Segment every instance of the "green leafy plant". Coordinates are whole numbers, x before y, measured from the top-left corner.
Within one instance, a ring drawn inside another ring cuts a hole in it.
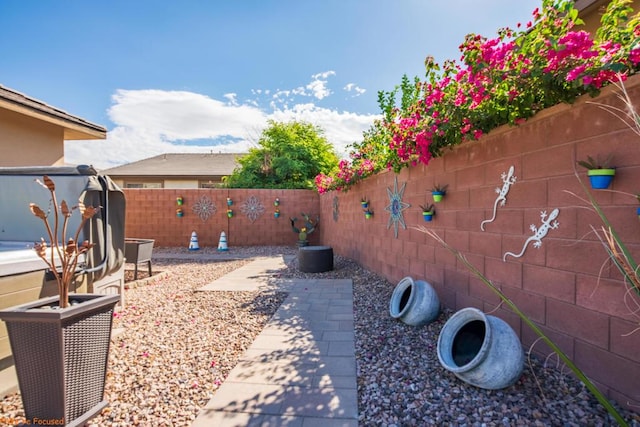
[[[268,127],[264,129],[255,147],[249,149],[249,153],[237,159],[239,167],[234,170],[232,174],[222,179],[227,188],[275,188],[298,189],[315,189],[314,180],[318,174],[334,172],[338,164],[338,158],[332,145],[326,138],[322,129],[304,121],[293,121],[285,123],[273,121],[268,121]]]
[[[49,176],[44,175],[42,181],[36,178],[36,182],[45,188],[50,192],[53,215],[53,220],[50,224],[49,217],[50,212],[44,212],[35,202],[29,205],[32,214],[43,221],[48,236],[49,244],[43,237],[40,242],[33,245],[38,256],[47,264],[57,283],[60,308],[65,308],[69,306],[69,289],[76,276],[81,257],[96,245],[87,240],[80,242],[80,235],[86,223],[99,211],[101,207],[85,206],[81,199],[76,206],[70,207],[64,199],[58,206],[54,182]],[[69,221],[76,209],[81,215],[81,221],[75,233],[67,238]]]
[[[577,161],[577,164],[589,170],[606,169],[612,169],[611,162],[613,157],[613,153],[610,153],[607,157],[603,159],[599,157],[594,158],[588,155],[586,160],[581,160]]]
[[[433,204],[427,204],[425,205],[419,205],[422,210],[423,213],[433,213],[435,209]]]

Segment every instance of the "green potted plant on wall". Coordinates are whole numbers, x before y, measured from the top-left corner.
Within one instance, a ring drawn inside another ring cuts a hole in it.
[[[71,288],[79,279],[86,254],[95,245],[86,240],[80,241],[84,229],[99,211],[99,207],[85,206],[81,200],[77,206],[70,207],[64,199],[58,206],[53,179],[45,175],[42,181],[35,180],[50,192],[52,210],[46,213],[36,204],[30,203],[31,213],[44,222],[48,243],[44,238],[33,246],[37,254],[48,267],[48,273],[57,283],[58,295],[13,307],[0,310],[0,318],[6,323],[25,414],[28,420],[40,419],[63,425],[83,425],[109,404],[104,398],[104,389],[114,305],[119,301],[119,295],[83,294],[68,294]],[[75,211],[80,212],[81,220],[75,234],[67,236],[69,222]]]
[[[440,202],[443,198],[445,196],[448,185],[441,185],[437,184],[433,187],[432,192],[432,196],[435,203]]]
[[[424,221],[432,221],[433,217],[435,213],[434,205],[432,204],[428,204],[426,205],[420,205],[421,210],[422,208],[422,213]]]
[[[610,153],[608,157],[603,160],[599,158],[594,158],[588,155],[586,160],[581,160],[576,163],[581,166],[587,169],[587,174],[593,189],[604,189],[608,188],[616,172],[615,168],[610,166],[613,153]]]

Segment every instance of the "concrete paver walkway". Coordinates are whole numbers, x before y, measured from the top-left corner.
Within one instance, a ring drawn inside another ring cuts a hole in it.
[[[260,258],[202,288],[207,291],[260,289],[269,286],[288,291],[289,295],[231,372],[228,377],[191,426],[197,427],[212,426],[236,426],[357,427],[357,400],[352,281],[347,279],[337,280],[324,279],[292,280],[278,278],[277,271],[283,265],[281,258]]]

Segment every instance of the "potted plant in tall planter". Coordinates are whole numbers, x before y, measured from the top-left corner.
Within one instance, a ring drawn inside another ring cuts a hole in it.
[[[610,164],[612,157],[612,152],[605,160],[601,161],[599,158],[595,159],[591,156],[587,156],[587,160],[581,160],[576,163],[581,166],[587,169],[587,174],[593,189],[604,189],[608,188],[616,172],[615,168],[610,166]]]
[[[80,426],[99,413],[109,403],[103,398],[114,306],[119,300],[119,295],[81,294],[68,295],[70,287],[78,279],[79,269],[84,262],[85,255],[95,244],[85,241],[79,242],[82,232],[101,207],[85,206],[81,200],[77,206],[69,207],[64,199],[58,206],[53,179],[45,175],[42,181],[35,180],[50,192],[52,210],[46,213],[34,203],[29,204],[31,212],[43,221],[49,241],[43,239],[34,245],[35,252],[48,266],[50,275],[56,280],[59,295],[0,310],[0,319],[6,323],[25,414],[28,420],[47,420],[50,424]],[[75,210],[81,214],[81,220],[75,234],[67,236],[69,222]],[[50,223],[49,214],[54,217]]]

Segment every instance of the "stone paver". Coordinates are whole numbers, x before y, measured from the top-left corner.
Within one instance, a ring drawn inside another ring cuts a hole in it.
[[[357,400],[352,281],[344,279],[283,280],[278,277],[277,270],[283,265],[280,258],[261,258],[204,287],[201,291],[228,290],[248,290],[272,287],[290,292],[287,298],[246,352],[210,401],[202,410],[192,426],[196,427],[213,426],[244,426],[357,427]]]

